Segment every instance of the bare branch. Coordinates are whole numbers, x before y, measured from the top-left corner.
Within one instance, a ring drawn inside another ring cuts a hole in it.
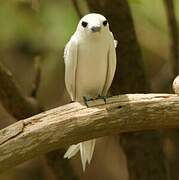
[[[36,56],[34,60],[35,72],[35,78],[31,94],[32,97],[35,98],[37,97],[37,92],[38,92],[41,80],[41,61],[39,56],[37,56],[37,58]]]
[[[129,94],[125,95],[115,96],[108,99],[106,104],[101,100],[90,101],[88,104],[90,108],[88,108],[82,103],[73,103],[53,109],[21,121],[20,127],[24,126],[20,131],[17,127],[16,123],[0,131],[1,139],[6,135],[6,140],[1,142],[0,149],[0,172],[5,170],[34,157],[71,144],[102,136],[124,132],[140,131],[153,129],[170,128],[174,128],[179,126],[179,96],[172,94]],[[18,133],[13,133],[16,128]],[[13,136],[10,135],[12,131]]]
[[[38,113],[42,110],[41,109],[38,104],[36,100],[32,98],[29,98],[24,95],[23,94],[17,84],[16,84],[14,79],[11,73],[1,64],[0,65],[0,100],[3,105],[7,111],[15,117],[15,118],[20,119],[26,118]]]
[[[34,87],[32,93],[33,98],[29,97],[26,97],[20,90],[12,75],[4,66],[0,64],[0,100],[3,105],[8,112],[18,120],[22,119],[27,118],[38,113],[42,112],[42,109],[35,98],[38,90],[40,81],[41,73],[40,65],[37,59],[36,70],[36,75]],[[4,143],[5,142],[14,137],[23,131],[23,127],[24,127],[23,121],[19,121],[19,122],[11,126],[7,129],[0,131],[0,144]],[[71,167],[69,163],[64,163],[63,166],[58,167],[59,169],[60,167],[62,172],[63,170],[63,174],[61,174],[61,178],[66,179],[70,179],[70,180],[75,178],[75,176]],[[53,153],[54,152],[51,152],[51,156],[47,156],[48,161],[50,161],[50,157],[52,157]],[[55,174],[59,177],[57,173]],[[50,168],[53,169],[53,167]]]

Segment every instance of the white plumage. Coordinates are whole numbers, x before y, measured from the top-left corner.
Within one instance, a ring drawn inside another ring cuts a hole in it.
[[[105,17],[99,14],[93,13],[85,16],[81,19],[77,27],[76,32],[72,36],[70,40],[67,44],[65,48],[64,56],[65,64],[65,81],[67,90],[70,96],[73,101],[82,101],[84,97],[90,97],[95,98],[100,95],[102,96],[106,96],[113,79],[116,67],[116,55],[115,50],[116,42],[111,31],[109,30],[109,26],[107,21]],[[75,155],[79,151],[80,151],[83,170],[85,170],[86,162],[90,163],[94,151],[95,143],[95,139],[87,141],[78,144],[70,146],[66,153],[65,153],[64,157],[69,159]]]

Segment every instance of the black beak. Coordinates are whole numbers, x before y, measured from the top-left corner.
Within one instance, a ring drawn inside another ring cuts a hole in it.
[[[101,28],[101,26],[94,26],[91,28],[92,32],[100,32]]]

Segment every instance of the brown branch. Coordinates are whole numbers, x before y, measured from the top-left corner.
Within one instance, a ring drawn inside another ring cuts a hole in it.
[[[140,131],[153,129],[170,128],[175,128],[179,126],[179,96],[172,94],[129,94],[108,98],[106,104],[101,100],[90,101],[88,104],[90,108],[88,108],[82,103],[73,103],[50,110],[27,119],[22,120],[18,122],[21,129],[17,127],[16,123],[0,131],[0,140],[6,136],[5,140],[0,143],[0,173],[27,160],[64,146],[94,138],[107,135],[125,132]],[[19,133],[13,133],[17,129]],[[14,136],[10,136],[12,132]]]
[[[0,99],[2,104],[8,112],[18,120],[22,119],[27,118],[38,113],[42,112],[42,107],[40,106],[35,98],[27,97],[23,95],[13,77],[11,73],[1,64],[0,65]],[[23,131],[23,126],[22,121],[20,121],[15,125],[17,126],[12,126],[13,128],[11,132],[11,129],[7,129],[10,131],[3,131],[3,129],[0,133],[1,138],[0,140],[0,144],[7,141],[17,135]],[[61,178],[63,174],[63,179],[66,180],[70,180],[75,178],[73,171],[69,163],[64,163],[63,166],[59,166],[59,168],[63,173],[61,176]],[[32,95],[36,97],[37,91],[39,87],[40,81],[40,73],[41,75],[39,63],[36,69],[36,76],[35,83]],[[50,161],[50,158],[47,154],[46,158]],[[52,156],[53,152],[51,152]],[[62,157],[62,155],[58,157]],[[56,173],[57,177],[60,177],[57,175]]]
[[[16,118],[19,119],[23,119],[29,117],[38,113],[41,112],[41,109],[36,100],[32,98],[28,97],[27,97],[24,95],[23,94],[15,81],[11,73],[0,63],[0,100],[2,104],[8,112]]]
[[[174,1],[172,0],[164,0],[164,5],[165,3],[167,17],[169,30],[170,31],[171,41],[171,50],[172,62],[173,74],[173,78],[177,76],[179,73],[179,31],[175,14],[174,3]]]
[[[72,0],[73,5],[76,11],[78,16],[80,17],[78,18],[82,18],[83,14],[81,12],[80,7],[78,1],[79,0]]]
[[[38,92],[41,80],[41,63],[40,58],[38,55],[37,58],[36,56],[34,60],[35,72],[35,78],[31,94],[32,97],[35,98],[37,97],[37,92]]]

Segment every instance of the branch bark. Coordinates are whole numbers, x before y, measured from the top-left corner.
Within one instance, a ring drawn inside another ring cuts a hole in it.
[[[115,96],[107,99],[106,105],[102,100],[88,101],[89,109],[82,103],[74,103],[59,107],[20,121],[0,131],[0,137],[1,141],[0,148],[0,173],[23,162],[34,157],[68,145],[84,141],[90,139],[107,135],[125,132],[140,131],[153,129],[170,128],[175,128],[179,126],[179,98],[177,95],[167,94],[130,94],[126,95]],[[17,130],[17,133],[13,132]]]

